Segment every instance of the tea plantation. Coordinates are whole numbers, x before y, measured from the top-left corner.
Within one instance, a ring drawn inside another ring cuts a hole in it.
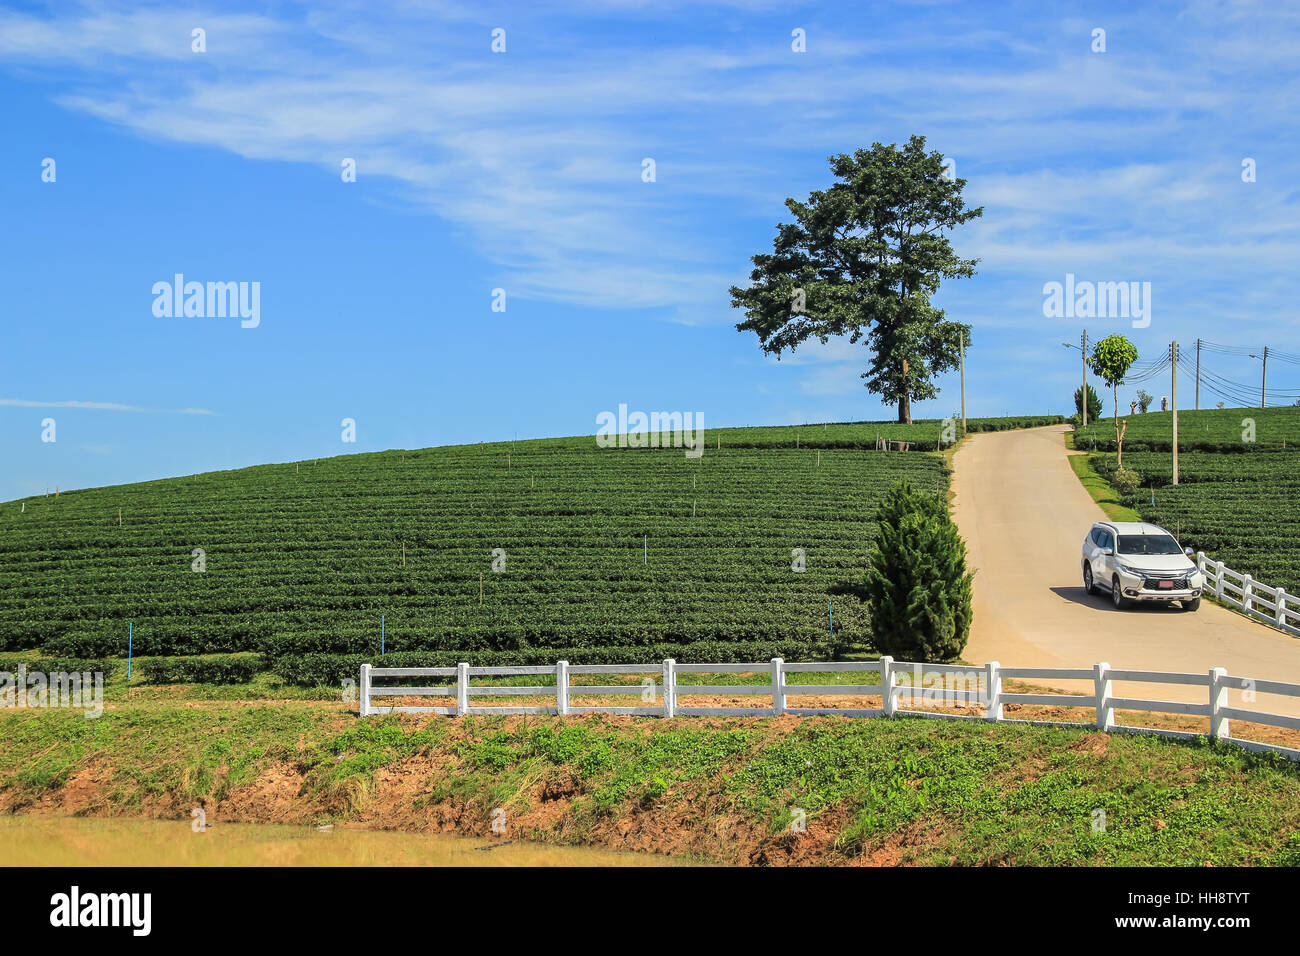
[[[0,506],[0,650],[8,661],[36,648],[44,658],[106,659],[125,656],[132,621],[132,652],[159,682],[245,680],[263,665],[296,684],[334,683],[384,651],[389,665],[472,663],[488,664],[646,662],[673,656],[685,662],[807,658],[831,653],[830,602],[834,602],[834,642],[840,649],[864,640],[864,610],[855,594],[874,535],[874,512],[879,495],[900,479],[936,493],[947,487],[939,455],[875,451],[877,433],[932,448],[942,440],[941,422],[883,423],[708,431],[703,457],[689,458],[681,448],[598,448],[592,436],[351,455],[29,498]],[[972,430],[1061,420],[970,421]],[[243,653],[259,656],[178,661],[183,656]]]
[[[1272,408],[1235,408],[1190,410],[1182,409],[1179,413],[1179,452],[1196,451],[1229,452],[1236,451],[1293,450],[1300,446],[1300,407],[1285,406]],[[1124,441],[1126,456],[1129,451],[1170,451],[1172,447],[1172,412],[1149,412],[1145,414],[1119,416],[1129,422]],[[1107,398],[1106,413],[1102,418],[1075,432],[1076,448],[1115,451],[1113,407]]]
[[[1300,591],[1300,407],[1268,409],[1224,409],[1180,414],[1180,485],[1173,486],[1169,435],[1170,415],[1150,414],[1132,419],[1125,443],[1124,466],[1138,473],[1142,488],[1124,500],[1144,518],[1179,534],[1181,542],[1271,586],[1283,586],[1290,594]],[[1096,455],[1090,461],[1102,477],[1112,477],[1115,466],[1114,455]],[[1076,432],[1076,447],[1086,447]]]

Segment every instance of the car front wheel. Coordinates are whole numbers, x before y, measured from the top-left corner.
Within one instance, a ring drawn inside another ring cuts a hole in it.
[[[1199,608],[1201,601],[1200,597],[1183,601],[1182,604],[1182,609],[1185,611],[1194,612]]]
[[[1122,609],[1126,607],[1128,602],[1123,595],[1122,588],[1118,575],[1112,577],[1111,589],[1112,600],[1115,608]]]

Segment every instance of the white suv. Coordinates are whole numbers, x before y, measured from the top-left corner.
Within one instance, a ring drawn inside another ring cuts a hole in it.
[[[1101,589],[1108,591],[1116,608],[1123,608],[1131,601],[1181,602],[1183,610],[1194,611],[1199,607],[1204,578],[1191,558],[1192,550],[1182,548],[1165,528],[1146,523],[1105,521],[1093,526],[1082,545],[1082,565],[1084,585],[1090,595]]]

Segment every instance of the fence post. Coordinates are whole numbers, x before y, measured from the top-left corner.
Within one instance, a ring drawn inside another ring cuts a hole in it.
[[[1225,739],[1230,737],[1230,722],[1228,718],[1222,715],[1221,711],[1229,706],[1228,695],[1228,687],[1226,682],[1227,672],[1224,667],[1218,667],[1209,669],[1210,722],[1210,739]]]
[[[1114,710],[1110,703],[1112,692],[1112,683],[1109,677],[1110,665],[1104,661],[1095,665],[1094,672],[1096,719],[1097,729],[1108,732],[1114,728]]]
[[[1283,588],[1279,587],[1276,592],[1275,617],[1275,623],[1281,626],[1286,624],[1286,608],[1287,594]]]
[[[1242,594],[1242,608],[1245,613],[1249,613],[1253,610],[1252,591],[1252,577],[1248,574],[1243,575]]]
[[[469,667],[468,663],[462,662],[457,664],[457,716],[465,716],[469,710]]]
[[[569,712],[569,664],[567,660],[561,660],[556,663],[556,682],[557,714],[566,716]]]
[[[1215,564],[1216,569],[1215,576],[1215,592],[1218,599],[1222,600],[1224,595],[1224,563],[1218,560]]]
[[[894,681],[893,660],[891,656],[885,655],[880,658],[881,669],[882,699],[884,714],[887,718],[893,716],[895,712],[895,703],[893,691]]]
[[[771,674],[773,709],[775,714],[779,716],[785,712],[786,706],[782,671],[784,662],[782,658],[771,658]]]
[[[996,661],[991,661],[986,664],[985,684],[986,708],[986,720],[997,721],[1003,719],[1003,706],[1001,700],[1002,689],[1001,685],[1000,664]]]
[[[663,717],[670,718],[675,716],[676,705],[675,668],[675,660],[670,658],[663,661],[662,693],[664,713]]]
[[[360,684],[360,717],[370,716],[371,666],[368,662],[361,665]]]

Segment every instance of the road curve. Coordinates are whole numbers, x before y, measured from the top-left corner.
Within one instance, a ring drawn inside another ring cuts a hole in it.
[[[995,659],[1008,666],[1079,667],[1105,661],[1117,668],[1200,673],[1220,665],[1235,675],[1300,683],[1300,641],[1207,601],[1194,614],[1156,604],[1116,611],[1105,594],[1086,596],[1081,581],[1081,544],[1092,523],[1106,516],[1071,470],[1064,442],[1065,425],[972,435],[956,450],[953,515],[966,541],[970,566],[975,570],[973,627],[963,658],[976,664]],[[1118,694],[1178,700],[1201,700],[1206,691],[1190,687],[1128,684]],[[1260,695],[1258,708],[1300,714],[1300,699]]]

